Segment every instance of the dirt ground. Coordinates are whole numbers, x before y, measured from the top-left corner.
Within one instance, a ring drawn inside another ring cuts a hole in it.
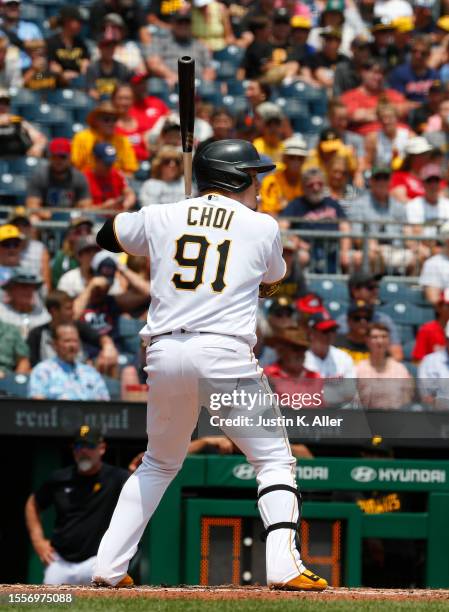
[[[305,593],[273,591],[263,586],[237,587],[230,585],[215,587],[185,586],[175,587],[168,587],[140,586],[124,589],[89,587],[27,585],[18,584],[14,585],[0,585],[0,594],[4,595],[14,593],[71,593],[79,597],[106,597],[176,599],[231,600],[254,599],[270,600],[297,598],[328,600],[411,600],[415,601],[434,600],[449,600],[449,590],[439,590],[417,589],[408,590],[357,588],[330,588],[320,593]]]

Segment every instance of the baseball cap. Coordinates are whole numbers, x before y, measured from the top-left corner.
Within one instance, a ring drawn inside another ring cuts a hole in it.
[[[449,32],[449,15],[446,15],[439,18],[436,23],[437,27],[447,32]]]
[[[357,300],[351,302],[348,307],[347,314],[349,318],[355,314],[364,312],[371,318],[374,310],[373,306],[369,304],[363,300]]]
[[[414,30],[414,20],[412,16],[401,16],[393,19],[392,24],[397,31],[402,33],[406,33]]]
[[[413,4],[415,7],[428,8],[432,8],[434,4],[434,0],[414,0]]]
[[[276,10],[275,9],[272,19],[273,23],[281,23],[290,24],[290,20],[291,18],[289,12],[284,8],[280,8]]]
[[[446,240],[449,239],[449,221],[446,221],[440,228],[439,233],[439,237]]]
[[[103,19],[103,23],[109,23],[123,28],[126,27],[123,18],[117,13],[109,13],[105,15]]]
[[[83,215],[77,214],[72,213],[72,214],[69,227],[72,228],[77,227],[81,225],[87,224],[93,227],[93,222],[90,218],[82,216]]]
[[[75,252],[77,256],[83,251],[89,249],[95,249],[99,251],[100,249],[96,241],[95,236],[91,235],[83,236],[78,239],[75,246]]]
[[[24,238],[23,234],[20,231],[15,225],[9,223],[4,225],[0,226],[0,242],[12,239],[18,239],[23,240]]]
[[[362,34],[360,35],[355,36],[351,43],[351,47],[358,48],[362,48],[369,47],[371,40],[365,35]]]
[[[93,153],[96,158],[100,160],[107,165],[111,165],[115,162],[117,157],[117,153],[115,147],[110,144],[106,143],[96,143],[93,148]]]
[[[27,225],[31,225],[29,214],[27,210],[24,206],[20,206],[13,208],[8,216],[8,223],[14,224],[19,221],[25,221]]]
[[[342,32],[340,28],[338,28],[331,26],[327,26],[321,29],[320,36],[324,38],[338,38],[340,41],[342,38]]]
[[[192,20],[192,16],[190,12],[191,11],[182,10],[178,11],[172,15],[172,18],[171,18],[173,22],[191,22]]]
[[[73,5],[66,5],[60,8],[59,14],[59,18],[61,21],[68,20],[74,20],[83,21],[83,17],[78,7]]]
[[[432,151],[432,147],[428,141],[424,137],[420,136],[415,136],[417,137],[410,138],[407,143],[405,147],[405,155],[414,155],[426,153]]]
[[[324,12],[339,12],[343,13],[345,9],[345,4],[344,0],[327,0],[327,2],[325,6]]]
[[[373,23],[371,30],[372,32],[376,32],[386,30],[394,30],[395,28],[394,24],[390,18],[386,16],[381,16],[383,17],[378,17],[374,18]]]
[[[102,250],[95,254],[92,260],[91,265],[91,269],[94,275],[104,276],[112,283],[114,279],[115,273],[117,269],[117,265],[116,261],[113,257],[110,252]]]
[[[371,171],[371,177],[385,176],[386,175],[391,176],[392,172],[391,168],[387,166],[374,166]]]
[[[293,305],[290,299],[283,296],[282,297],[274,298],[271,303],[268,309],[268,315],[276,315],[282,312],[287,312],[292,315],[294,314],[295,310]]]
[[[312,27],[312,20],[307,17],[300,15],[294,15],[290,20],[290,24],[292,28],[297,29],[305,29],[310,30]]]
[[[315,329],[319,331],[336,330],[339,326],[338,324],[325,309],[321,309],[321,310],[312,314],[309,318],[307,324],[309,328]]]
[[[43,283],[42,278],[34,273],[30,272],[24,268],[18,267],[13,269],[11,277],[8,280],[3,286],[3,289],[12,284],[18,284],[31,285],[36,287],[40,287]]]
[[[0,99],[3,100],[10,100],[11,98],[10,92],[5,88],[0,88]]]
[[[307,144],[303,137],[297,135],[289,138],[284,141],[284,147],[283,154],[286,155],[295,156],[306,157],[308,153]]]
[[[306,350],[310,345],[306,331],[303,327],[293,327],[289,328],[285,328],[274,335],[270,337],[266,338],[266,343],[270,346],[276,346],[280,344],[285,344]]]
[[[426,181],[426,180],[431,178],[436,177],[440,179],[442,178],[442,174],[441,167],[437,164],[426,164],[422,169],[420,173],[420,177],[422,181]]]
[[[71,142],[69,139],[60,137],[61,138],[56,138],[51,141],[48,148],[50,155],[63,155],[70,156],[71,152]]]
[[[270,102],[263,102],[256,107],[256,111],[259,116],[265,121],[277,120],[281,121],[283,118],[283,114],[279,106],[274,103]]]
[[[202,7],[206,6],[212,2],[212,0],[193,0],[193,5],[198,8],[202,8]]]
[[[85,424],[83,424],[77,431],[74,437],[74,444],[83,445],[83,444],[87,446],[92,445],[96,446],[103,441],[103,437],[99,429],[93,428]]]
[[[298,311],[310,315],[315,314],[324,310],[323,302],[321,297],[315,294],[308,294],[301,297],[296,300],[295,305]]]
[[[444,88],[443,83],[439,80],[434,80],[431,85],[429,89],[429,92],[444,92]]]
[[[321,132],[319,139],[319,147],[324,153],[328,153],[337,151],[341,147],[342,143],[340,138],[336,132],[331,128],[327,128]]]
[[[131,85],[137,85],[150,78],[150,74],[145,72],[138,72],[133,75],[130,81]]]
[[[359,287],[363,287],[373,283],[378,283],[381,279],[383,275],[381,274],[375,274],[368,272],[355,272],[349,277],[348,284],[348,288]]]

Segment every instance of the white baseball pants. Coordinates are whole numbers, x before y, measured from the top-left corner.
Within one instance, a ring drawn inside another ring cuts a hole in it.
[[[149,389],[147,417],[148,446],[142,464],[124,485],[108,529],[101,541],[94,570],[93,577],[115,585],[126,575],[129,562],[134,555],[146,525],[156,509],[165,491],[182,466],[199,414],[198,386],[201,379],[260,379],[263,386],[262,373],[248,343],[235,337],[213,334],[177,333],[156,338],[147,350],[147,368]],[[224,433],[234,441],[254,467],[260,491],[266,487],[277,484],[284,484],[295,487],[295,473],[296,459],[292,457],[285,431],[279,436],[259,436],[256,427],[252,436],[240,437],[237,429],[223,427]],[[266,549],[267,583],[285,583],[305,570],[295,545],[295,532],[291,529],[275,529],[268,535]],[[298,501],[293,492],[277,490],[261,497],[259,507],[265,527],[280,522],[296,522],[299,516]]]
[[[71,562],[64,559],[56,552],[53,561],[45,568],[43,584],[54,585],[68,584],[79,585],[90,585],[92,574],[96,557],[91,557],[81,562]]]

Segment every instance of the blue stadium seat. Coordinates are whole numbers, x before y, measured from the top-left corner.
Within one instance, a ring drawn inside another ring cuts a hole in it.
[[[213,59],[219,62],[226,61],[232,63],[237,68],[240,64],[244,54],[244,50],[236,45],[230,45],[219,51],[215,51],[213,54]]]
[[[243,81],[235,79],[230,79],[227,83],[227,92],[229,95],[238,96],[243,96],[245,93],[245,81]]]
[[[46,16],[44,9],[33,4],[26,3],[22,3],[21,8],[21,19],[28,21],[31,21],[35,23],[40,26],[45,20]]]
[[[413,341],[414,342],[416,334],[413,325],[409,325],[397,324],[397,326],[401,342],[404,346],[407,342],[409,342]]]
[[[12,109],[20,115],[19,110],[26,109],[34,107],[41,102],[42,97],[39,93],[28,89],[22,88],[17,90],[13,89],[10,90],[11,96],[11,103]]]
[[[85,128],[85,126],[79,123],[67,123],[53,126],[51,130],[51,137],[54,138],[61,137],[65,138],[72,139],[75,134]]]
[[[149,78],[147,85],[147,89],[150,95],[155,96],[161,99],[167,103],[170,91],[168,86],[164,79],[156,78]]]
[[[381,301],[385,303],[400,301],[408,302],[420,306],[428,306],[429,304],[426,300],[422,291],[420,288],[414,289],[402,283],[389,281],[387,282],[382,282],[380,286],[379,296]]]
[[[50,91],[47,95],[47,103],[59,106],[63,108],[75,109],[84,108],[92,108],[97,103],[84,92],[67,88],[65,89],[61,89]]]
[[[404,365],[407,369],[413,379],[415,379],[417,378],[418,370],[417,365],[409,361],[404,361]]]
[[[223,97],[222,103],[233,115],[237,115],[243,113],[247,111],[247,99],[243,96],[233,96],[227,95]]]
[[[142,182],[146,180],[150,177],[151,163],[148,161],[142,161],[140,164],[139,168],[136,172],[134,176],[135,179]]]
[[[231,79],[235,78],[236,70],[239,65],[234,63],[228,60],[218,62],[216,69],[216,77],[218,81],[227,81]]]
[[[18,157],[12,159],[6,160],[7,172],[20,175],[28,176],[32,174],[36,171],[38,167],[44,164],[43,160],[33,157]]]
[[[26,194],[26,180],[24,176],[20,175],[14,175],[8,172],[0,174],[0,197],[3,203],[13,203],[22,204]]]
[[[120,381],[116,379],[111,378],[107,376],[102,376],[108,390],[111,400],[115,401],[120,400],[121,394]]]
[[[51,126],[58,125],[63,125],[72,123],[72,118],[71,113],[69,114],[68,110],[57,106],[45,103],[41,104],[29,109],[27,115],[27,119],[36,123],[45,125],[47,124]]]
[[[26,398],[28,395],[28,378],[25,374],[21,374],[9,373],[5,377],[0,379],[0,395],[6,395],[12,397]]]
[[[325,300],[331,300],[342,301],[347,303],[349,299],[349,295],[347,285],[344,281],[339,281],[327,279],[314,279],[308,281],[308,286],[311,291],[321,296]]]
[[[197,92],[202,101],[209,102],[215,106],[219,106],[222,104],[223,96],[221,89],[221,84],[216,81],[203,81],[198,85]]]
[[[289,118],[294,131],[302,133],[308,132],[310,128],[310,116],[308,108],[306,104],[299,100],[294,98],[278,98],[276,103],[280,106],[285,115]]]
[[[412,353],[415,343],[415,339],[407,341],[405,344],[403,344],[404,359],[407,361],[412,361]]]
[[[330,298],[324,300],[324,305],[333,319],[336,319],[347,311],[348,307],[348,303],[343,301]]]
[[[431,315],[429,319],[429,310],[410,303],[397,301],[399,302],[386,304],[379,307],[379,310],[387,314],[397,323],[401,324],[418,326],[432,319]]]
[[[139,353],[141,345],[141,339],[139,334],[144,325],[141,320],[124,317],[120,317],[118,323],[118,343],[122,352],[137,356]]]

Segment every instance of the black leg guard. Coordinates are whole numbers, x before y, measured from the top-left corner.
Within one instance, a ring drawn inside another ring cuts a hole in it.
[[[295,531],[295,543],[299,552],[300,550],[300,535],[299,530],[301,515],[302,498],[299,490],[288,485],[282,484],[277,485],[272,485],[261,490],[258,495],[258,502],[262,496],[277,490],[283,490],[291,492],[296,496],[298,503],[298,519],[296,523],[290,522],[281,522],[268,526],[265,531],[261,535],[261,540],[265,542],[269,533],[277,529],[291,529]]]

